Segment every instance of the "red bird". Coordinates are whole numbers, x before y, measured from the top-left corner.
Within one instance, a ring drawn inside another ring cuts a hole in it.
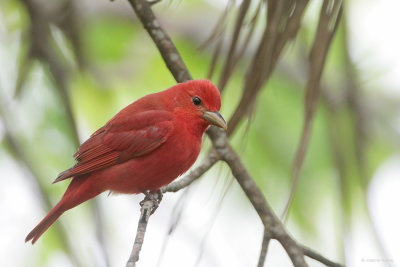
[[[106,191],[130,194],[135,194],[147,191],[155,191],[166,185],[188,170],[198,157],[201,147],[202,137],[207,128],[211,125],[216,125],[226,130],[227,126],[225,121],[219,113],[221,102],[220,92],[209,80],[195,80],[184,83],[178,84],[166,90],[145,96],[124,108],[80,146],[77,152],[74,156],[77,161],[76,165],[60,174],[54,182],[58,182],[68,178],[73,178],[61,200],[35,228],[27,235],[25,242],[32,240],[32,244],[66,211]]]

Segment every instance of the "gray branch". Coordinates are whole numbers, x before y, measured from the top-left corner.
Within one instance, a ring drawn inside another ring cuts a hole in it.
[[[150,192],[146,194],[144,200],[140,203],[141,207],[141,215],[139,219],[137,231],[134,244],[128,261],[125,267],[134,267],[138,261],[140,252],[143,244],[147,226],[149,219],[152,214],[157,208],[161,200],[158,197],[160,196],[158,192]]]
[[[264,230],[264,234],[259,259],[257,266],[258,267],[263,267],[266,259],[266,255],[268,251],[268,247],[271,239],[271,237],[269,233],[268,229],[265,228]]]

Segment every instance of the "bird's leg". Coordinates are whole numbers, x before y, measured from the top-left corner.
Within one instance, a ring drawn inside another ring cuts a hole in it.
[[[163,195],[160,189],[159,190],[153,191],[144,191],[143,193],[145,196],[144,200],[141,201],[140,204],[142,207],[145,202],[150,200],[151,201],[153,202],[153,206],[151,210],[151,214],[153,214],[156,210],[161,202]]]
[[[163,197],[163,193],[162,193],[161,189],[157,189],[159,190],[155,191],[156,196],[157,194],[157,200],[159,205],[161,202]]]

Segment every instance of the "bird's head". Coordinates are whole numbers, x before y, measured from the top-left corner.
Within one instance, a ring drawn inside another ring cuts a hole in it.
[[[205,130],[210,125],[214,125],[227,130],[227,125],[224,119],[219,112],[221,105],[221,97],[219,91],[210,80],[193,80],[187,82],[178,84],[172,88],[175,92],[173,99],[174,99],[174,104],[175,112],[194,124],[198,125]]]

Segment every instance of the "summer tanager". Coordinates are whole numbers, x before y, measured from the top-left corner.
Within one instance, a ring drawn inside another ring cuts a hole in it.
[[[76,165],[60,174],[54,182],[58,182],[68,178],[73,178],[61,200],[35,228],[26,237],[25,242],[32,240],[32,244],[66,211],[96,196],[105,191],[130,194],[135,194],[147,191],[156,191],[188,170],[199,155],[203,134],[210,125],[216,125],[226,130],[227,126],[223,118],[219,113],[221,101],[218,89],[208,80],[193,80],[185,83],[181,83],[163,91],[145,96],[124,108],[80,146],[77,152],[74,156],[77,161]]]

